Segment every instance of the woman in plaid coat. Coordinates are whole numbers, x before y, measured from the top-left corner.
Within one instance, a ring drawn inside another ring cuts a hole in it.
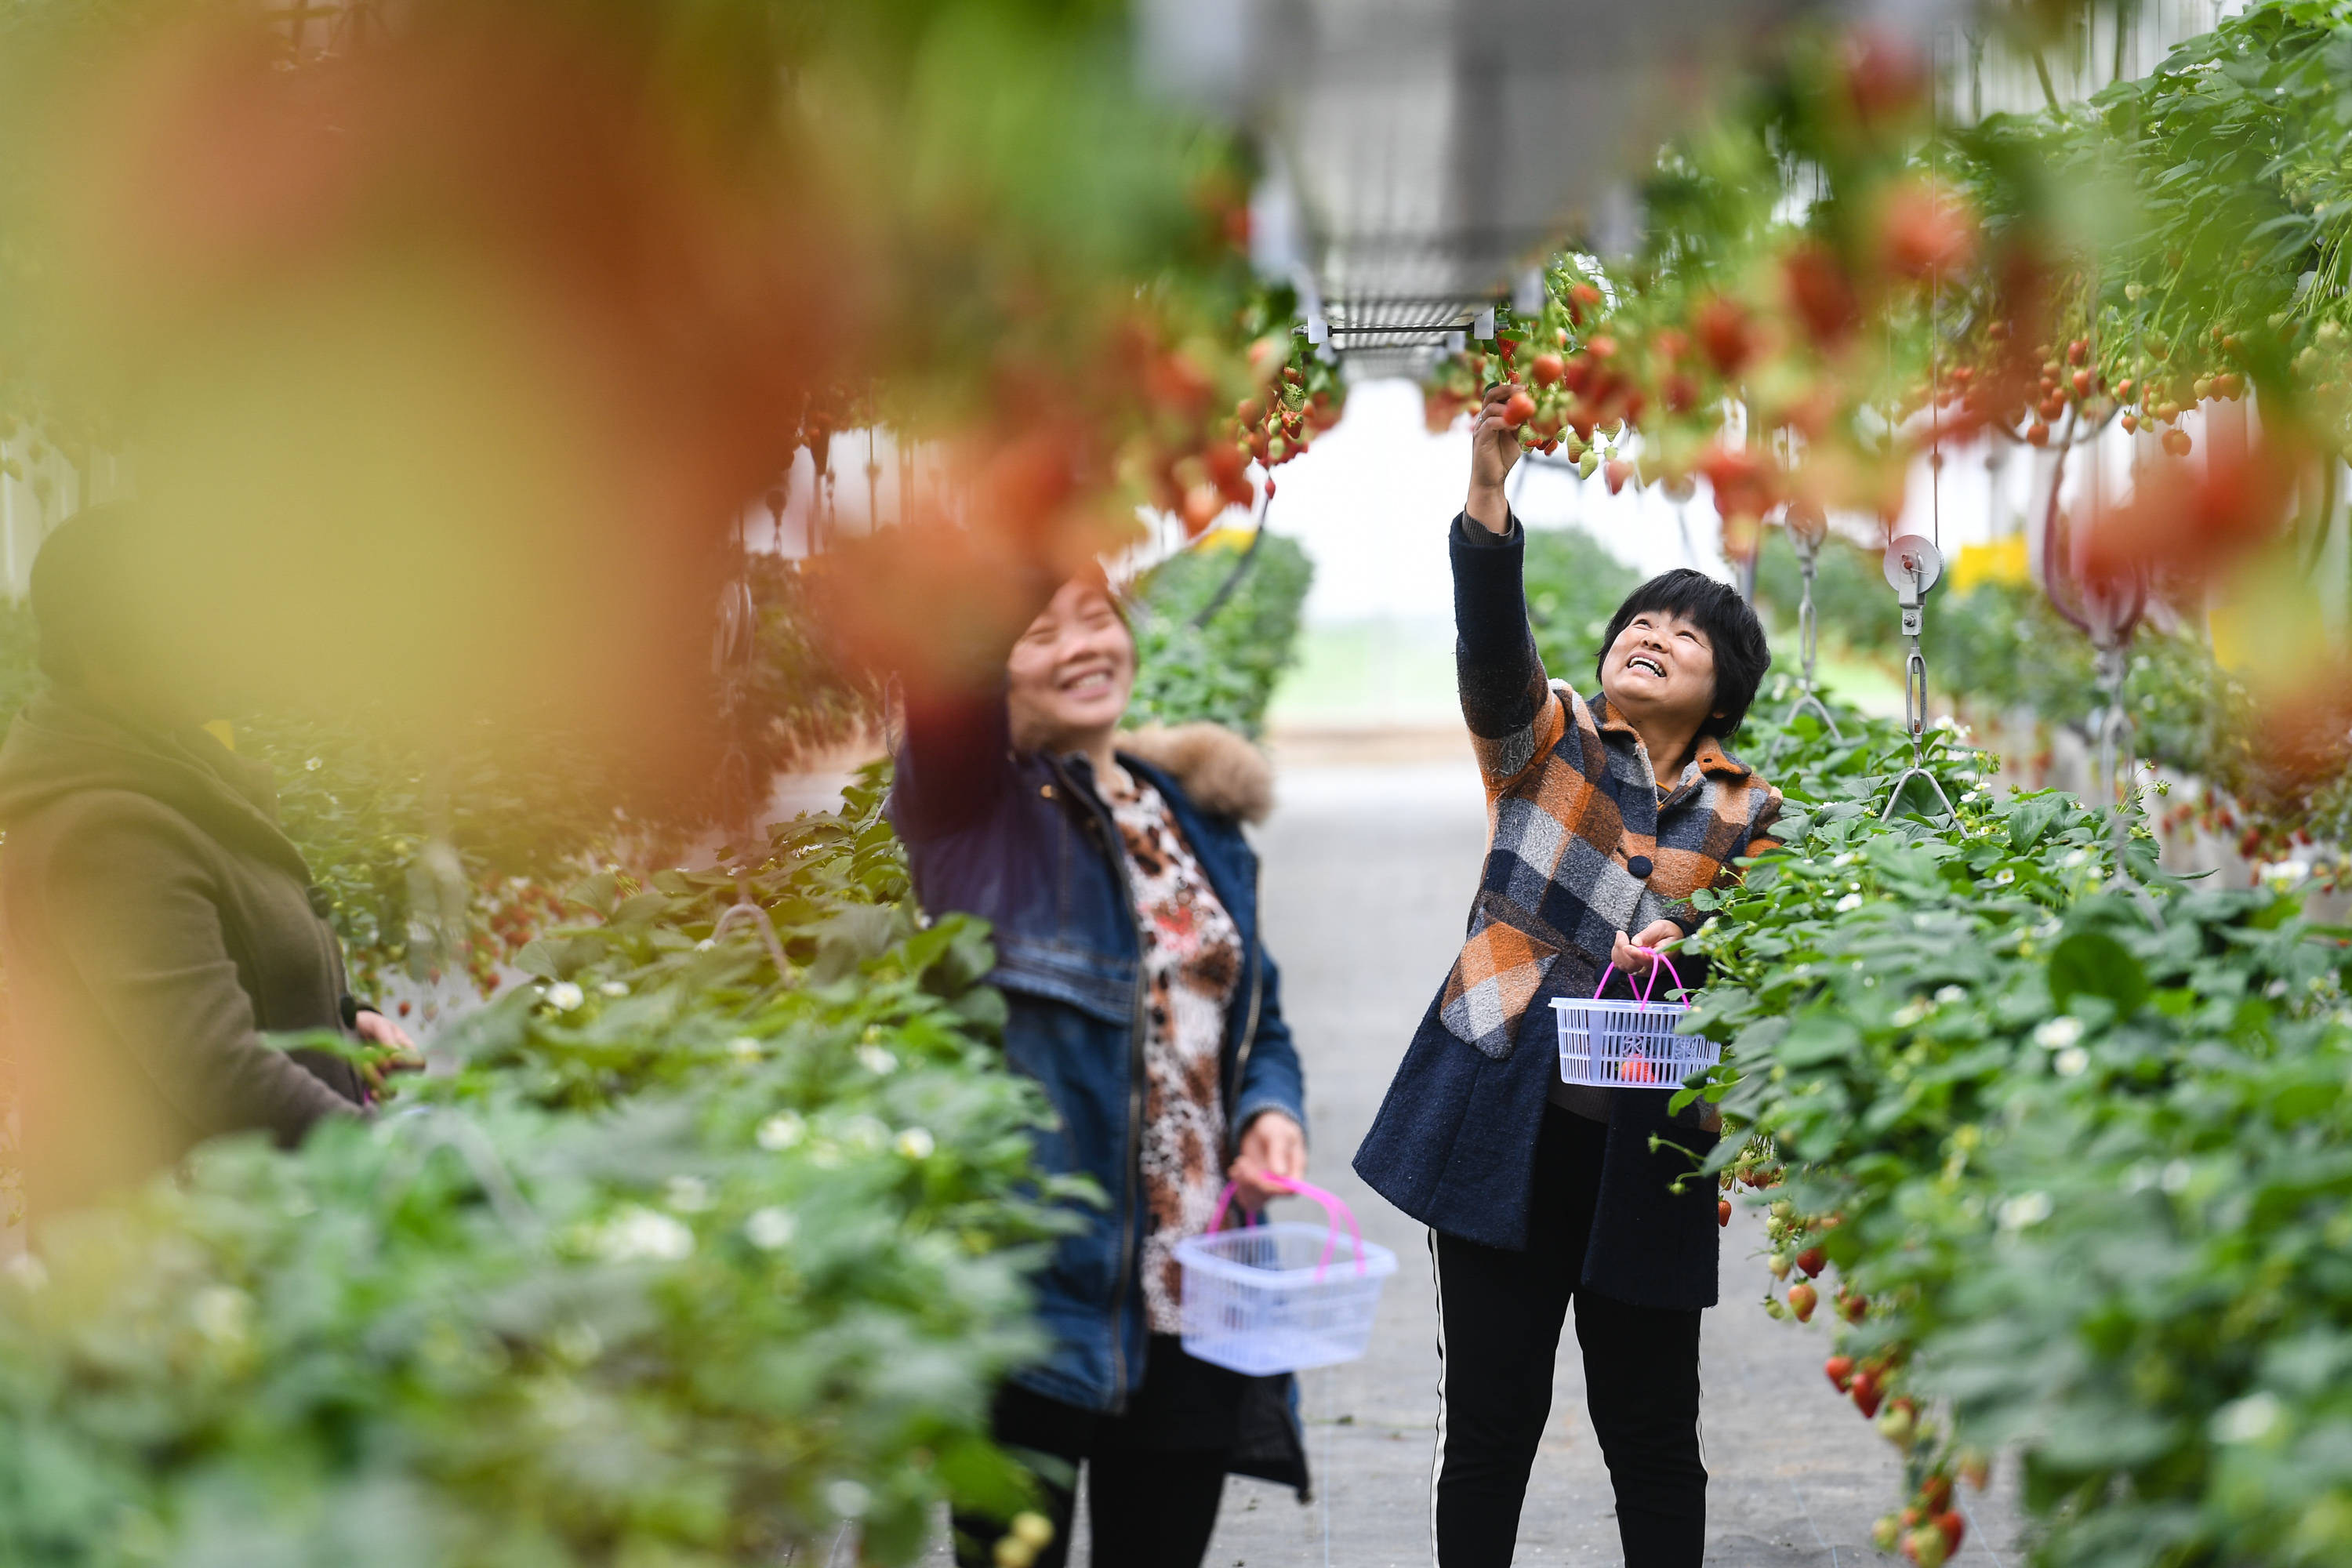
[[[1697,1435],[1699,1310],[1716,1302],[1718,1238],[1713,1183],[1674,1184],[1717,1142],[1717,1117],[1697,1104],[1670,1120],[1665,1093],[1570,1086],[1559,1081],[1552,997],[1591,994],[1606,966],[1643,978],[1654,950],[1696,929],[1690,896],[1735,874],[1739,858],[1762,851],[1780,795],[1721,747],[1742,720],[1770,659],[1761,625],[1733,589],[1693,571],[1671,572],[1637,588],[1612,622],[1596,664],[1601,693],[1589,701],[1544,672],[1528,624],[1521,579],[1523,536],[1502,488],[1520,447],[1500,415],[1508,388],[1496,388],[1479,413],[1467,505],[1452,527],[1460,695],[1489,801],[1490,843],[1464,948],[1425,1015],[1355,1163],[1367,1184],[1428,1226],[1441,1305],[1441,1384],[1432,1529],[1441,1568],[1509,1563],[1529,1469],[1549,1412],[1553,1357],[1572,1300],[1591,1414],[1612,1480],[1628,1568],[1697,1568],[1703,1553],[1706,1479]]]

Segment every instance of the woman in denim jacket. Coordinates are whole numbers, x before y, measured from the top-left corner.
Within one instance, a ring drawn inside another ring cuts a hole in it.
[[[1307,1484],[1289,1378],[1249,1379],[1184,1354],[1174,1242],[1204,1230],[1229,1176],[1252,1210],[1305,1169],[1303,1079],[1280,1005],[1277,972],[1258,940],[1258,860],[1240,828],[1271,805],[1270,771],[1255,746],[1211,724],[1119,734],[1136,669],[1135,641],[1098,574],[1065,584],[1013,646],[1002,682],[984,691],[910,704],[890,806],[927,910],[969,911],[992,922],[1008,1065],[1043,1085],[1057,1120],[1035,1142],[1043,1169],[1092,1177],[1108,1205],[1073,1207],[1084,1227],[1059,1244],[1037,1288],[1050,1352],[1001,1391],[992,1419],[997,1441],[1032,1461],[1056,1532],[1034,1563],[1063,1563],[1078,1467],[1087,1466],[1095,1563],[1128,1568],[1198,1568],[1229,1470]],[[999,1524],[958,1519],[959,1563],[1000,1563]],[[1002,1543],[1017,1559],[1030,1544]]]

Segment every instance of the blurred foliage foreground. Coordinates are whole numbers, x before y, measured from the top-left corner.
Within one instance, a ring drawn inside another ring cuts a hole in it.
[[[1048,1109],[997,1057],[985,928],[961,916],[924,922],[881,809],[881,765],[867,769],[840,814],[772,827],[760,854],[709,871],[596,872],[558,895],[553,887],[625,847],[637,863],[693,825],[616,808],[612,779],[550,738],[527,760],[488,743],[427,764],[353,724],[240,722],[239,748],[274,765],[287,827],[309,857],[361,976],[467,971],[487,994],[501,964],[535,975],[440,1037],[456,1073],[410,1081],[378,1121],[324,1129],[289,1156],[252,1139],[219,1142],[126,1205],[60,1223],[0,1281],[0,1563],[90,1565],[245,1559],[386,1565],[742,1563],[856,1530],[869,1561],[908,1561],[924,1547],[940,1498],[1010,1510],[1023,1498],[983,1432],[995,1380],[1038,1348],[1024,1280],[1069,1192],[1035,1184],[1025,1137]],[[1233,551],[1178,557],[1148,582],[1139,602],[1139,716],[1256,728],[1293,642],[1310,567],[1295,542],[1269,537],[1237,579]],[[753,695],[761,774],[870,722],[875,695],[808,639],[799,578],[784,569],[755,573],[762,653]],[[0,700],[12,713],[35,683],[27,616],[0,616]],[[739,887],[774,923],[786,964],[773,962]]]
[[[840,816],[802,818],[730,868],[589,879],[568,896],[569,924],[522,953],[540,982],[509,994],[454,1033],[455,1073],[415,1081],[375,1121],[325,1128],[291,1155],[245,1138],[215,1143],[129,1204],[58,1223],[0,1283],[0,1561],[30,1566],[247,1561],[408,1566],[738,1563],[860,1531],[867,1561],[908,1561],[924,1547],[941,1496],[1017,1507],[1009,1470],[982,1436],[993,1381],[1038,1347],[1023,1280],[1066,1193],[1034,1182],[1025,1135],[1045,1107],[983,1041],[1002,1017],[984,930],[967,919],[920,920],[870,770]],[[743,888],[764,913],[723,916]],[[783,968],[757,927],[773,921]]]
[[[2134,813],[2122,826],[2059,792],[1999,794],[1987,785],[1995,763],[1932,731],[1927,758],[1955,800],[1956,820],[1883,811],[1911,746],[1894,725],[1847,710],[1836,741],[1813,719],[1748,727],[1741,753],[1787,792],[1781,849],[1757,859],[1694,942],[1715,964],[1691,1027],[1727,1044],[1728,1062],[1700,1087],[1748,1136],[1726,1139],[1714,1162],[1729,1204],[1744,1185],[1765,1208],[1772,1313],[1836,1326],[1826,1378],[1904,1457],[1905,1494],[1877,1528],[1877,1545],[1937,1568],[1968,1533],[1954,1480],[1982,1481],[1993,1452],[2012,1450],[2021,1463],[2032,1560],[2045,1568],[2336,1563],[2352,1551],[2352,1015],[2347,931],[2306,923],[2293,894],[2215,889],[2158,874],[2147,821]]]

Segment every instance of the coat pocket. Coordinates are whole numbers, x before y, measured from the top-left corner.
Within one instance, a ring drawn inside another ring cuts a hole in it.
[[[1510,1057],[1522,1019],[1560,950],[1499,921],[1482,908],[1441,994],[1440,1019],[1446,1031],[1494,1060]]]

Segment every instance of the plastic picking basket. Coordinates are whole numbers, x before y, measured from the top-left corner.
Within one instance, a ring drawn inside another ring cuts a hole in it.
[[[1551,1003],[1557,1019],[1560,1077],[1564,1083],[1594,1087],[1675,1089],[1694,1073],[1720,1060],[1720,1044],[1700,1037],[1678,1035],[1675,1030],[1690,1009],[1677,1002],[1650,999],[1661,966],[1675,975],[1676,991],[1683,986],[1663,953],[1643,948],[1655,959],[1641,1000],[1602,999],[1599,994],[1615,968],[1606,968],[1592,999],[1555,998]]]
[[[1328,1224],[1272,1223],[1229,1230],[1222,1228],[1235,1189],[1228,1184],[1208,1234],[1179,1241],[1174,1250],[1181,1270],[1182,1342],[1188,1354],[1254,1376],[1293,1372],[1359,1359],[1366,1351],[1383,1282],[1397,1267],[1393,1252],[1365,1240],[1345,1202],[1311,1184],[1276,1180],[1275,1184],[1324,1205]]]

